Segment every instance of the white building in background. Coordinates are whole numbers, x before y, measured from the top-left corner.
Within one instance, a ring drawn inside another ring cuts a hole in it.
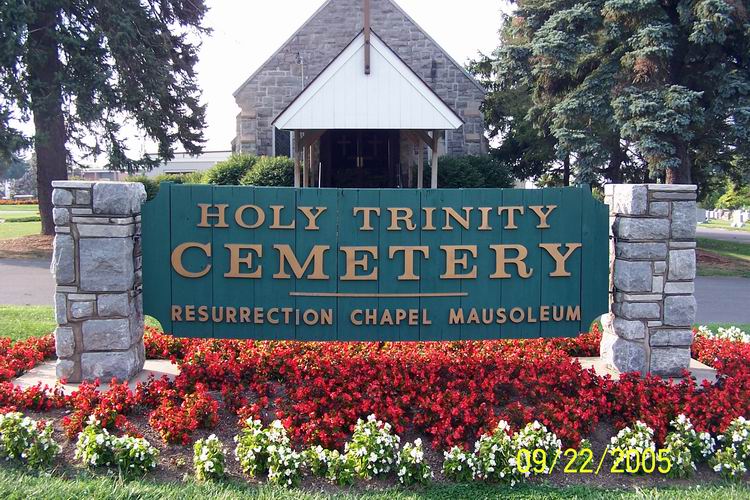
[[[173,175],[200,172],[207,170],[214,166],[218,162],[226,160],[233,153],[229,150],[224,151],[207,151],[195,156],[185,152],[180,152],[176,153],[173,159],[158,166],[150,171],[142,172],[142,174],[152,178],[162,174]],[[123,181],[128,177],[128,173],[115,171],[104,168],[89,168],[87,169],[74,169],[71,175],[87,180]]]
[[[188,153],[184,152],[175,153],[174,159],[162,164],[150,171],[144,173],[149,177],[155,177],[162,174],[173,175],[206,171],[217,163],[228,159],[232,152],[230,149],[223,151],[206,151],[196,156],[192,156]]]

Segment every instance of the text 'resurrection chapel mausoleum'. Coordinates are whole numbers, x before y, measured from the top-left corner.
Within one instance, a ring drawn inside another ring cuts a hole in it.
[[[426,159],[436,168],[438,155],[482,154],[488,151],[480,108],[485,90],[392,0],[328,0],[280,49],[240,86],[234,95],[241,111],[237,118],[237,135],[233,142],[233,151],[261,155],[294,157],[296,161],[295,186],[348,187],[422,187],[422,169]],[[433,167],[431,185],[436,188],[437,176]]]

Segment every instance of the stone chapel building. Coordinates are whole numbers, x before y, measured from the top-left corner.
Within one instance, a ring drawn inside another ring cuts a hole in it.
[[[295,185],[329,187],[422,187],[422,169],[426,160],[437,166],[438,155],[476,155],[488,152],[480,108],[485,92],[481,85],[392,0],[328,0],[233,94],[241,111],[237,117],[237,134],[232,144],[233,151],[259,155],[295,157]],[[432,187],[436,187],[437,177],[433,167]]]

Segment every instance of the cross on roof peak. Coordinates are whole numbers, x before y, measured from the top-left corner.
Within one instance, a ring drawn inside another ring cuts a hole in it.
[[[364,71],[366,75],[370,75],[370,48],[371,26],[371,17],[370,0],[364,0],[364,35],[365,41],[364,50],[365,52]]]

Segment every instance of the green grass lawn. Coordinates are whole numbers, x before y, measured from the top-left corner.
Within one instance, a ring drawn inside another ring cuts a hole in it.
[[[9,337],[14,340],[18,340],[34,336],[42,336],[53,332],[56,326],[54,315],[54,308],[50,306],[22,306],[0,305],[0,337]],[[146,325],[159,327],[159,323],[153,317],[147,316],[145,319]]]
[[[34,205],[0,205],[0,213],[7,211],[30,211],[38,213],[39,209],[38,205],[32,204]]]
[[[738,242],[723,241],[705,238],[697,238],[697,245],[698,249],[713,255],[721,257],[726,262],[720,263],[707,263],[703,262],[698,264],[698,274],[704,276],[740,276],[750,278],[750,244]]]
[[[49,306],[12,306],[0,305],[0,337],[9,337],[14,340],[19,340],[34,336],[41,336],[54,331],[56,325],[55,321],[53,308]]]
[[[744,227],[740,228],[735,228],[731,227],[731,222],[723,220],[711,220],[707,222],[700,225],[699,227],[703,227],[713,229],[723,229],[733,231],[739,231],[750,232],[750,226],[746,223]]]
[[[36,234],[40,234],[41,226],[38,205],[0,205],[0,218],[10,222],[0,223],[0,239],[7,239]]]
[[[41,221],[36,221],[34,222],[8,222],[0,224],[0,240],[40,234],[41,230]]]
[[[457,484],[444,484],[406,489],[394,488],[372,489],[368,491],[361,489],[342,490],[338,494],[306,490],[285,489],[266,485],[260,486],[234,482],[215,484],[197,484],[191,481],[183,483],[158,483],[146,480],[124,482],[111,478],[99,477],[86,473],[70,479],[63,479],[59,477],[38,477],[13,468],[2,468],[0,472],[0,497],[10,500],[33,498],[43,498],[47,500],[79,498],[96,499],[200,499],[225,500],[241,498],[256,498],[268,500],[318,500],[335,498],[349,500],[381,500],[433,499],[440,500],[508,498],[529,499],[670,499],[702,500],[717,499],[728,500],[750,498],[750,489],[745,485],[707,485],[689,488],[607,489],[585,486],[576,486],[555,488],[548,486],[532,486],[513,488],[479,483],[463,485]]]

